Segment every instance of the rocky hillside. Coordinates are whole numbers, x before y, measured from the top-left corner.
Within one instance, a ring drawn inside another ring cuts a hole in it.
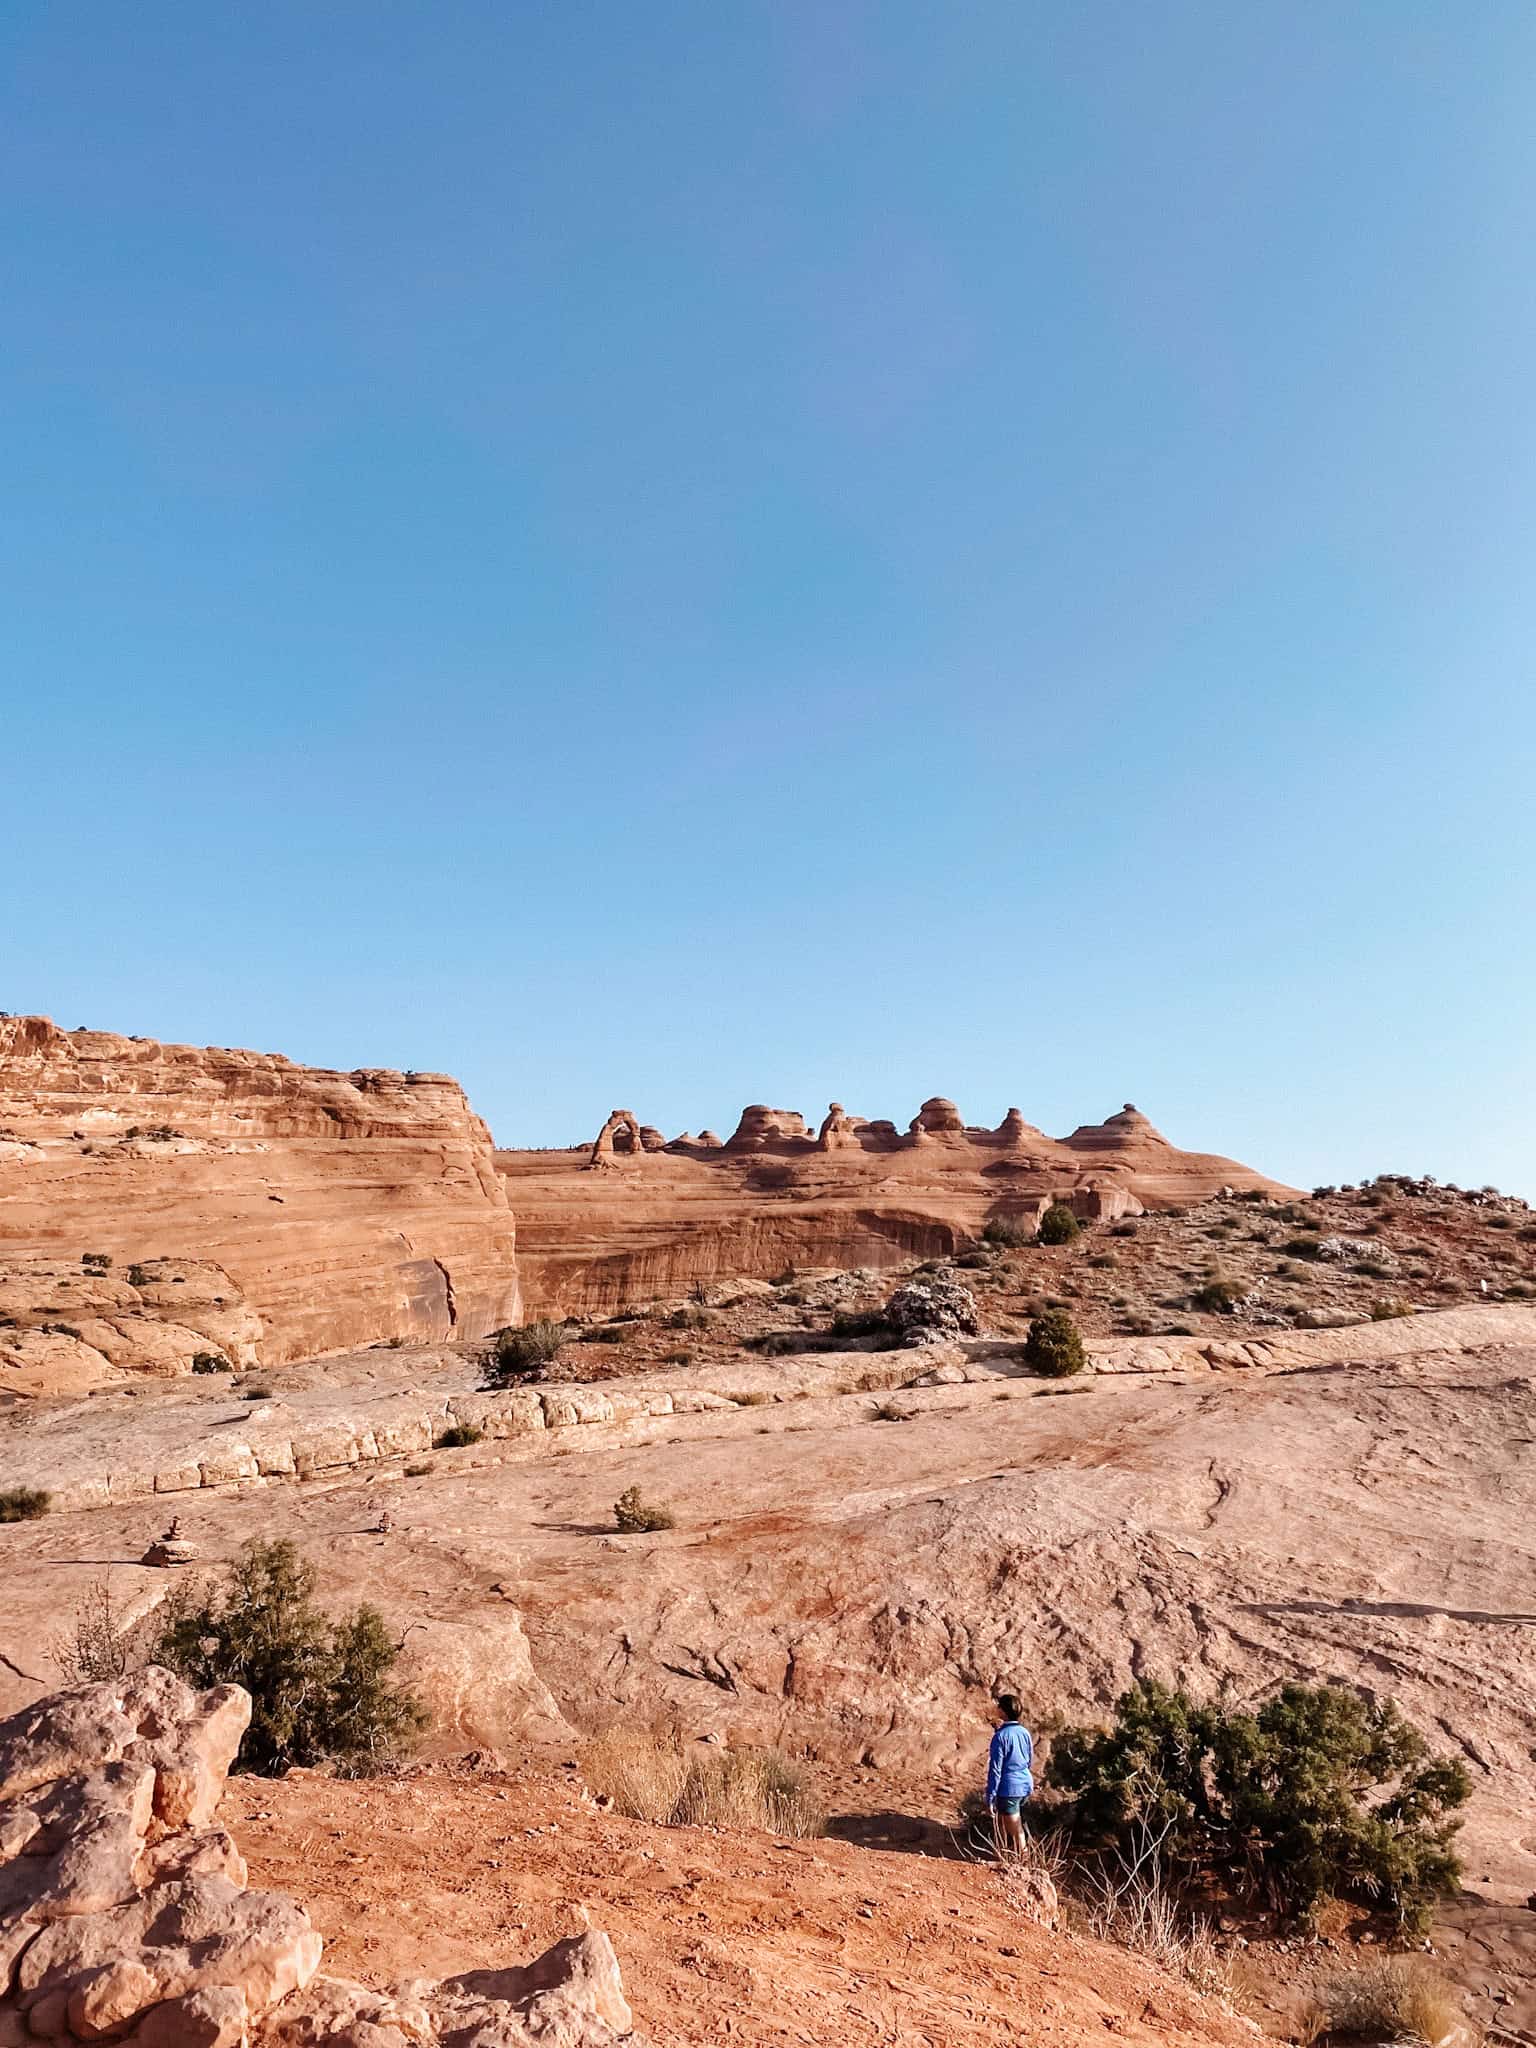
[[[606,1311],[727,1277],[773,1278],[789,1267],[886,1268],[913,1257],[945,1256],[975,1241],[991,1222],[1031,1228],[1050,1203],[1063,1202],[1084,1220],[1106,1221],[1200,1201],[1224,1188],[1280,1196],[1294,1192],[1227,1158],[1179,1150],[1130,1104],[1106,1121],[1053,1140],[1011,1108],[997,1128],[967,1126],[952,1101],[934,1096],[906,1126],[854,1117],[836,1103],[814,1131],[797,1112],[750,1106],[724,1143],[710,1132],[668,1140],[626,1111],[613,1112],[592,1146],[565,1151],[498,1151],[496,1161],[518,1214],[524,1291],[530,1314]]]
[[[63,1032],[43,1017],[0,1018],[0,1391],[77,1391],[128,1372],[185,1373],[199,1354],[236,1364],[291,1359],[376,1339],[473,1335],[516,1319],[519,1309],[513,1221],[485,1128],[454,1081],[436,1074],[311,1069],[270,1053],[170,1045],[90,1031]]]

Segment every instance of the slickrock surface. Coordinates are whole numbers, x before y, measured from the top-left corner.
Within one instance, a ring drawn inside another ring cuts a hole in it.
[[[572,1431],[607,1426],[605,1441],[650,1441],[687,1418],[707,1418],[749,1408],[913,1390],[1001,1386],[1027,1376],[1017,1340],[958,1338],[897,1350],[748,1355],[588,1384],[570,1380],[485,1392],[477,1363],[461,1351],[369,1352],[325,1360],[323,1370],[296,1371],[282,1391],[246,1400],[234,1385],[223,1399],[192,1384],[98,1392],[85,1400],[31,1404],[0,1420],[0,1450],[8,1482],[45,1489],[55,1512],[123,1505],[235,1486],[335,1477],[349,1469],[430,1452],[447,1429],[467,1424],[509,1453],[532,1458],[569,1451]],[[1536,1307],[1512,1305],[1447,1311],[1341,1329],[1273,1333],[1263,1339],[1089,1340],[1090,1367],[1098,1374],[1204,1374],[1316,1369],[1338,1362],[1397,1361],[1512,1343],[1536,1344]]]
[[[53,1695],[0,1725],[0,2038],[78,2041],[130,2038],[142,2048],[317,2048],[433,2048],[447,2038],[458,2048],[604,2048],[630,2033],[632,2020],[608,1937],[588,1932],[559,1942],[528,1968],[485,1970],[436,1982],[419,1977],[385,1991],[317,1975],[323,1940],[301,1907],[279,1892],[247,1889],[247,1868],[231,1837],[215,1820],[227,1773],[250,1718],[250,1696],[234,1685],[197,1695],[165,1670],[151,1667],[126,1677]]]
[[[274,1054],[168,1045],[97,1032],[62,1032],[43,1017],[0,1018],[0,1393],[76,1392],[135,1373],[185,1374],[197,1353],[219,1354],[233,1365],[286,1360],[393,1336],[427,1339],[480,1334],[517,1319],[519,1304],[513,1220],[485,1127],[448,1077],[366,1069],[347,1074],[303,1067]]]
[[[932,1775],[975,1762],[992,1688],[1016,1685],[1038,1718],[1096,1716],[1141,1671],[1249,1702],[1287,1675],[1333,1677],[1394,1696],[1435,1741],[1465,1757],[1475,1786],[1467,1824],[1470,1882],[1508,1902],[1536,1891],[1528,1764],[1536,1739],[1536,1467],[1536,1315],[1514,1308],[1285,1337],[1286,1363],[1036,1382],[1005,1359],[960,1358],[978,1377],[896,1392],[836,1393],[562,1426],[285,1479],[178,1493],[182,1533],[213,1566],[253,1535],[291,1535],[320,1568],[326,1600],[380,1603],[444,1742],[500,1744],[618,1719],[810,1748],[826,1758]],[[104,1577],[127,1617],[144,1612],[180,1579],[137,1562],[166,1519],[162,1500],[0,1527],[0,1706],[49,1689],[49,1640]],[[629,1485],[676,1512],[677,1528],[649,1538],[615,1535],[612,1504]],[[788,1393],[832,1361],[790,1359],[756,1364]],[[841,1356],[858,1370],[923,1359],[904,1353]],[[135,1403],[147,1414],[184,1405],[170,1392]]]
[[[1282,1195],[1291,1191],[1226,1158],[1176,1149],[1131,1104],[1101,1125],[1083,1125],[1063,1140],[1048,1138],[1011,1109],[997,1128],[965,1126],[954,1104],[937,1096],[925,1102],[907,1129],[855,1116],[834,1102],[817,1130],[797,1112],[750,1105],[724,1146],[708,1134],[664,1144],[626,1109],[612,1112],[591,1148],[495,1154],[518,1215],[523,1290],[531,1314],[610,1310],[727,1276],[772,1277],[791,1267],[888,1267],[910,1257],[950,1253],[997,1217],[1033,1223],[1052,1201],[1061,1200],[1085,1218],[1112,1218],[1200,1200],[1225,1187]]]

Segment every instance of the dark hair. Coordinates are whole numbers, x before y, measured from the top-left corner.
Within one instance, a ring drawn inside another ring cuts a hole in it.
[[[1011,1694],[1003,1694],[997,1697],[996,1705],[1006,1721],[1015,1722],[1020,1720],[1022,1715],[1022,1705],[1018,1698]]]

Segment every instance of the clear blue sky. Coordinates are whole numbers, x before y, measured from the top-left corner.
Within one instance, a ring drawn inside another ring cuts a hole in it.
[[[908,1118],[930,1092],[990,1123],[1010,1104],[1058,1132],[1135,1099],[1169,1134],[1305,1183],[1405,1168],[1536,1193],[1536,262],[1536,13],[1527,0],[1050,0],[607,0],[10,3],[0,17],[0,649],[4,689],[0,1005],[122,1031],[457,1073],[504,1143],[580,1139],[617,1103],[670,1130],[727,1127],[744,1101]]]

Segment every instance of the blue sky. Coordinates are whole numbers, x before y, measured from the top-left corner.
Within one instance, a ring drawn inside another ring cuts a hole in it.
[[[1535,13],[1524,0],[882,4],[813,0],[210,6],[12,1],[0,17],[0,682],[2,1005],[130,1032],[457,1073],[504,1143],[575,1141],[620,1103],[669,1130],[727,1127],[744,1101],[906,1118],[936,1091],[990,1123],[1011,1103],[1055,1131],[1136,1100],[1178,1142],[1227,1151],[1300,1183],[1409,1169],[1536,1194],[1536,409]]]

